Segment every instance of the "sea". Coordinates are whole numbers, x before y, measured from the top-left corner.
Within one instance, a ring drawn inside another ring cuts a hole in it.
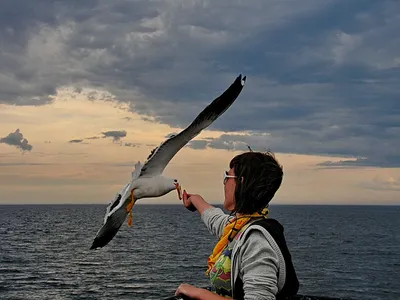
[[[205,274],[208,257],[217,241],[207,230],[198,213],[186,210],[183,206],[167,205],[137,205],[133,208],[133,226],[123,225],[115,238],[104,249],[88,250],[103,221],[106,205],[0,205],[0,299],[165,299],[173,296],[180,283],[188,283],[201,287],[208,287],[208,281]],[[286,238],[300,283],[299,294],[356,299],[400,299],[400,206],[342,206],[270,205],[270,217],[277,219],[284,225]]]

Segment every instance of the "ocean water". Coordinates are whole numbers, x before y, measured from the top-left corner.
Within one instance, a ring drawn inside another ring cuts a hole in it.
[[[35,206],[0,206],[0,299],[162,299],[172,296],[179,284],[184,282],[207,287],[208,281],[204,274],[207,258],[217,240],[208,233],[197,212],[193,214],[180,206],[161,206],[139,205],[134,207],[133,227],[124,225],[110,244],[99,250],[89,250],[93,239],[103,220],[105,205],[39,205]],[[279,220],[285,227],[286,237],[300,282],[300,293],[357,299],[400,299],[400,207],[346,206],[272,206],[270,216]]]

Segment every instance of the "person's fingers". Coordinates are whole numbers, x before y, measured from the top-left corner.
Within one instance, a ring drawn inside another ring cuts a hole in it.
[[[183,200],[186,201],[188,197],[188,195],[186,191],[187,190],[183,190]]]

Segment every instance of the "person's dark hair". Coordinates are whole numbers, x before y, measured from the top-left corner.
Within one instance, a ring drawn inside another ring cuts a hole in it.
[[[246,214],[251,214],[259,211],[266,207],[274,196],[281,184],[283,176],[283,171],[282,166],[280,166],[273,153],[269,151],[265,152],[254,152],[246,152],[236,156],[230,161],[230,168],[233,168],[236,176],[235,203],[236,201],[235,212]]]

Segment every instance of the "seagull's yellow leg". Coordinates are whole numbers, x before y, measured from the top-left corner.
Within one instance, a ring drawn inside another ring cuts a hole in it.
[[[131,227],[132,225],[132,221],[133,217],[132,213],[132,209],[135,203],[134,196],[134,192],[132,189],[131,196],[131,200],[127,206],[126,209],[128,213],[129,211],[128,226]]]
[[[132,227],[132,219],[133,221],[132,211],[129,212],[128,225],[130,227]]]

